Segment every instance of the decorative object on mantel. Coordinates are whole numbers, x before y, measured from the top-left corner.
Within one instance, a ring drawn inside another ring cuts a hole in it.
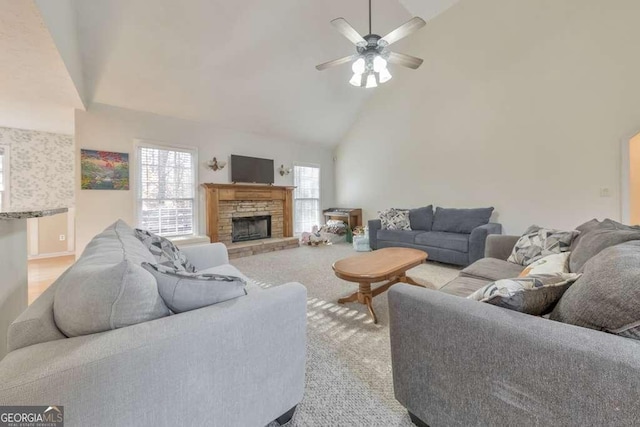
[[[209,161],[207,165],[211,170],[216,171],[221,170],[226,166],[227,162],[225,161],[218,161],[216,157],[212,157],[214,158],[210,161]]]
[[[27,211],[5,212],[0,212],[0,220],[28,219],[29,218],[37,218],[56,215],[62,213],[68,212],[68,208],[56,208],[54,209],[48,209]]]
[[[349,83],[354,86],[359,87],[373,88],[392,79],[391,75],[387,68],[388,62],[413,69],[417,69],[422,63],[422,59],[408,55],[389,51],[388,46],[404,38],[426,25],[425,21],[419,17],[415,17],[383,37],[372,33],[371,16],[371,0],[369,0],[369,33],[363,37],[343,18],[336,18],[330,22],[335,28],[355,45],[357,53],[321,64],[315,67],[319,71],[332,67],[352,62],[353,75]]]
[[[129,190],[129,154],[113,152],[94,150],[81,149],[81,189],[88,190]]]
[[[279,169],[279,174],[282,176],[288,175],[292,172],[292,168],[285,168],[283,164],[282,164]]]

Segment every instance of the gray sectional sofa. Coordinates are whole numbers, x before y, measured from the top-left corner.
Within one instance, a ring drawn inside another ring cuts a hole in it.
[[[501,234],[503,228],[499,223],[489,223],[493,208],[468,209],[456,209],[436,208],[435,214],[431,205],[426,207],[409,210],[410,230],[402,230],[383,229],[381,219],[372,220],[368,221],[370,247],[374,250],[387,247],[403,247],[419,249],[427,252],[429,256],[428,260],[464,266],[471,264],[484,256],[486,237],[493,234]]]
[[[8,344],[10,351],[0,362],[0,405],[64,405],[65,423],[71,426],[165,426],[188,425],[233,426],[264,426],[275,420],[283,424],[290,419],[304,392],[306,347],[306,289],[299,283],[289,283],[266,290],[248,283],[246,295],[210,306],[98,333],[67,338],[56,325],[53,306],[60,278],[23,312],[10,326]],[[130,228],[116,224],[94,239],[75,266],[63,274],[79,280],[84,276],[90,280],[103,265],[119,265],[133,253],[146,258],[146,248],[134,237]],[[226,247],[221,243],[183,248],[183,252],[199,272],[216,273],[247,278],[229,263]],[[136,269],[137,285],[154,276],[141,268],[130,264],[129,278]],[[134,286],[131,281],[122,287]],[[146,307],[137,305],[141,312]]]
[[[388,292],[394,391],[396,398],[409,411],[413,424],[437,426],[499,425],[575,426],[637,425],[640,416],[640,341],[600,330],[595,326],[583,327],[518,312],[464,298],[489,282],[517,276],[524,267],[506,261],[519,236],[494,236],[487,237],[486,256],[460,272],[459,276],[438,291],[400,284],[393,286]],[[619,316],[625,306],[632,319],[636,319],[640,296],[640,241],[628,228],[614,238],[624,242],[603,249],[614,242],[596,235],[592,240],[594,247],[580,253],[586,263],[581,266],[573,264],[572,271],[584,272],[583,276],[564,294],[551,318],[573,290],[571,303],[582,317],[589,304],[576,304],[578,293],[598,291],[596,302],[605,301],[599,316]],[[626,286],[616,303],[614,287]]]

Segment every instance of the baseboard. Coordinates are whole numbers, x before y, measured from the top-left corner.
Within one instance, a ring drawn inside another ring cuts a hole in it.
[[[64,252],[50,253],[46,254],[30,255],[28,256],[28,260],[43,259],[49,258],[53,258],[67,256],[74,256],[76,252],[70,251],[66,251]]]

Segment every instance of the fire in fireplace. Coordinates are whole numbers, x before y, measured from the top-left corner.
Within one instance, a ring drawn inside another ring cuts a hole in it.
[[[262,239],[271,237],[271,216],[268,215],[261,216],[239,217],[232,218],[232,242],[237,242]]]

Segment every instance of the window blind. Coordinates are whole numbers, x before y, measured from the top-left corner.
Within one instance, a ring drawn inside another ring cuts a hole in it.
[[[140,173],[139,192],[139,214],[138,221],[140,227],[162,236],[190,235],[195,233],[195,152],[186,150],[165,149],[156,147],[138,146],[138,165]]]
[[[304,232],[310,232],[314,225],[320,225],[320,168],[313,166],[294,166],[294,184],[296,187],[294,191],[294,233],[298,235]]]

